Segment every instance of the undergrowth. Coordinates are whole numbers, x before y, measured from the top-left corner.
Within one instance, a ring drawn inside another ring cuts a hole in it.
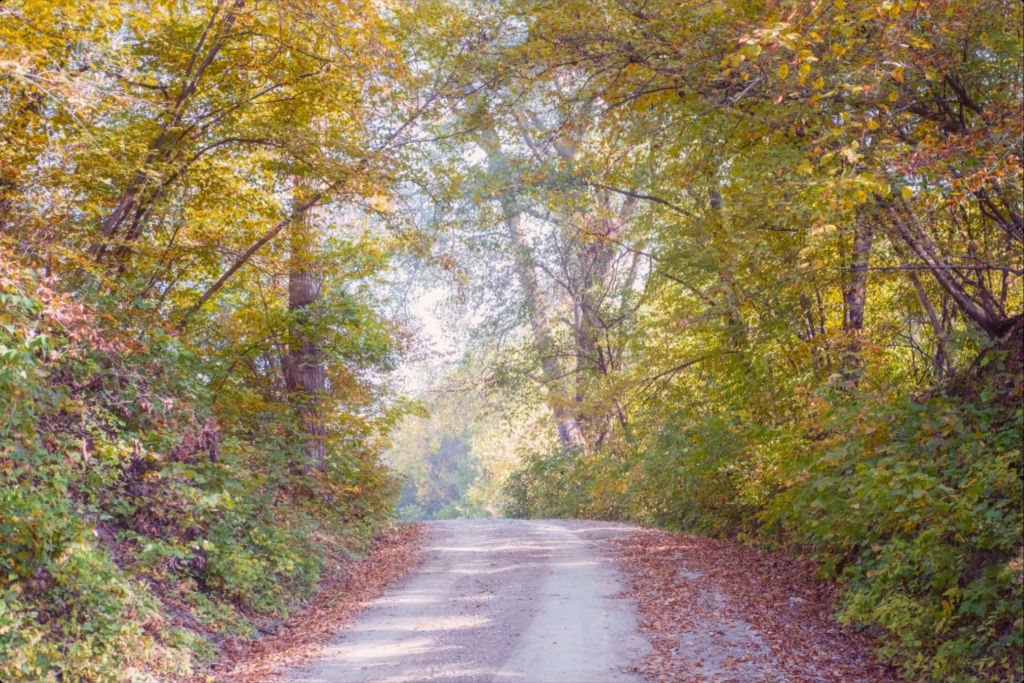
[[[244,383],[213,382],[222,373],[216,357],[203,362],[173,335],[154,329],[126,335],[113,315],[62,294],[37,270],[24,267],[0,253],[0,520],[0,681],[172,681],[199,673],[217,658],[219,646],[229,638],[254,638],[262,621],[288,613],[312,593],[329,556],[362,552],[388,519],[398,491],[369,447],[336,454],[327,472],[306,473],[287,466],[295,455],[289,414]]]

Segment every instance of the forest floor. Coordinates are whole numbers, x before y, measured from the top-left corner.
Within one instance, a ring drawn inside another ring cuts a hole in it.
[[[832,594],[828,585],[814,580],[811,568],[784,556],[759,552],[741,545],[611,523],[575,521],[462,520],[429,523],[409,528],[386,542],[342,584],[328,587],[311,607],[288,622],[279,634],[235,655],[236,667],[226,678],[235,683],[278,680],[293,683],[415,683],[426,682],[615,683],[717,681],[890,681],[895,677],[870,659],[871,641],[832,622]]]
[[[657,683],[716,681],[865,682],[898,681],[893,672],[871,658],[874,643],[868,635],[856,633],[833,620],[835,585],[814,579],[813,566],[783,554],[766,553],[737,543],[648,529],[635,529],[611,540],[617,561],[624,569],[628,592],[642,615],[639,626],[653,647],[638,667],[646,680]]]

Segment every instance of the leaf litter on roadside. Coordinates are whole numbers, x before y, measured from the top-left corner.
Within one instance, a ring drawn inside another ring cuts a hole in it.
[[[892,670],[871,659],[872,637],[844,627],[834,621],[833,586],[815,579],[812,566],[779,553],[768,553],[730,542],[656,530],[638,530],[632,534],[611,539],[627,577],[627,593],[635,600],[640,614],[640,628],[649,637],[652,649],[638,667],[638,673],[657,683],[787,681],[794,683],[863,681],[872,683],[898,680]]]

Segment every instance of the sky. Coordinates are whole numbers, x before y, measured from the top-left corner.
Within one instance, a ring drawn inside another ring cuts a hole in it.
[[[396,374],[403,393],[413,398],[420,397],[429,387],[431,380],[437,377],[445,365],[459,358],[465,349],[464,340],[456,338],[450,324],[443,321],[441,310],[448,296],[447,288],[440,286],[432,286],[412,293],[406,311],[410,319],[409,323],[417,337],[418,351],[414,357],[404,362]]]

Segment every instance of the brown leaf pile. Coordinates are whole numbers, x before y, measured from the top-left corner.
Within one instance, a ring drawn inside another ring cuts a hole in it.
[[[285,668],[295,666],[311,658],[318,648],[328,643],[354,616],[422,560],[420,549],[424,525],[407,523],[383,533],[367,556],[347,562],[340,572],[323,582],[320,592],[313,601],[282,624],[275,634],[248,643],[234,643],[226,648],[227,660],[218,672],[216,679],[238,683],[264,683],[278,679],[278,673]]]
[[[842,627],[833,620],[835,587],[814,578],[813,566],[782,554],[767,553],[735,543],[655,530],[641,530],[613,540],[627,577],[627,592],[635,600],[641,614],[641,630],[648,635],[653,648],[639,669],[646,679],[660,683],[681,683],[685,681],[768,681],[784,679],[795,682],[852,681],[882,682],[898,680],[891,670],[871,659],[872,638]],[[760,637],[761,648],[749,648],[745,655],[724,657],[718,672],[712,675],[699,665],[706,652],[695,652],[694,641],[717,644],[728,639],[726,624],[747,624],[738,631]],[[684,634],[695,634],[688,643]]]

